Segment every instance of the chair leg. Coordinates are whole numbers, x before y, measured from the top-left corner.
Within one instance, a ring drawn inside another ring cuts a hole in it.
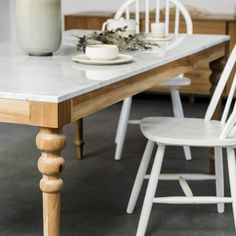
[[[132,97],[131,97],[124,99],[120,115],[117,131],[115,141],[116,145],[117,143],[115,154],[115,160],[120,160],[122,152],[126,134],[127,130],[128,122],[131,108],[132,102]]]
[[[216,180],[216,193],[217,197],[224,197],[224,178],[223,163],[223,159],[222,148],[220,147],[215,147],[215,162]],[[224,211],[224,203],[220,203],[216,205],[218,206],[217,207],[218,213],[223,213]]]
[[[235,153],[233,148],[227,148],[227,155],[228,165],[229,177],[230,187],[231,195],[233,202],[232,200],[233,213],[235,228],[236,230],[236,168]]]
[[[148,185],[144,201],[140,218],[136,236],[144,236],[145,234],[150,215],[153,203],[153,201],[157,187],[158,183],[158,179],[160,174],[162,164],[164,155],[165,147],[164,145],[159,145],[157,151],[153,165]]]
[[[147,169],[149,165],[152,153],[154,148],[154,144],[155,144],[153,141],[149,140],[147,144],[141,161],[137,174],[133,187],[129,201],[127,208],[127,212],[128,214],[132,214],[136,205],[139,194],[144,180],[145,174],[147,173]]]
[[[179,88],[177,87],[171,87],[170,93],[171,95],[172,104],[174,116],[176,117],[183,118],[184,116],[184,114],[181,100],[179,92]],[[190,160],[192,159],[190,147],[189,146],[185,146],[183,147],[186,160]]]

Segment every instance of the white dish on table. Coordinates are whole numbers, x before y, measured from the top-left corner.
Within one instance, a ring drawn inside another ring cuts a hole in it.
[[[122,29],[126,27],[125,31],[121,33],[127,33],[122,35],[127,36],[130,34],[133,35],[137,32],[136,31],[137,24],[136,20],[132,19],[128,19],[121,18],[117,19],[109,19],[104,23],[102,27],[102,31],[109,30],[107,31],[117,30],[118,28],[122,28]]]
[[[172,36],[158,37],[154,37],[150,35],[151,36],[146,37],[145,40],[151,42],[159,42],[170,41],[173,37]]]
[[[117,45],[100,44],[96,44],[94,45],[90,45],[86,46],[85,53],[87,58],[92,59],[90,60],[95,60],[106,61],[113,60],[117,58],[119,54],[119,49]]]
[[[93,65],[115,65],[127,63],[132,61],[133,59],[134,58],[130,55],[124,54],[119,54],[118,57],[112,60],[98,60],[90,59],[84,54],[80,54],[75,56],[71,59],[74,61],[82,64]]]

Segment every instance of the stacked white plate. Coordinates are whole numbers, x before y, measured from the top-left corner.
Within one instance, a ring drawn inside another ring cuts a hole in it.
[[[130,55],[123,54],[119,54],[118,57],[112,60],[100,60],[90,59],[85,55],[87,54],[80,54],[73,57],[72,60],[79,63],[90,65],[115,65],[127,63],[132,61],[133,59],[134,58]]]

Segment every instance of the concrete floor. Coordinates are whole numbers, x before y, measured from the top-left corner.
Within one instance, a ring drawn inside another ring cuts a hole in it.
[[[127,141],[125,145],[122,161],[118,162],[113,160],[115,146],[113,142],[120,109],[120,103],[85,119],[85,158],[82,162],[75,160],[73,145],[73,125],[64,128],[67,135],[67,145],[63,153],[66,161],[66,167],[62,175],[65,184],[62,194],[61,227],[62,235],[69,236],[75,235],[86,236],[130,236],[135,234],[145,191],[144,187],[134,215],[127,215],[125,211],[131,189],[146,141],[142,136],[137,126],[130,126],[128,130]],[[1,124],[0,130],[0,236],[42,235],[41,193],[38,187],[38,183],[41,177],[37,169],[37,160],[40,155],[34,144],[35,136],[38,132],[38,128]],[[165,205],[154,205],[147,231],[148,236],[230,236],[235,235],[234,230],[231,205],[226,206],[225,214],[217,214],[215,205],[191,205],[187,206]],[[167,148],[163,169],[167,172],[208,172],[208,150],[192,148],[193,160],[189,162],[184,160],[182,148]],[[139,96],[135,98],[132,113],[133,119],[151,115],[172,116],[171,104],[168,96]],[[198,98],[195,104],[189,104],[185,97],[184,106],[186,116],[203,117],[208,101]],[[195,194],[215,195],[215,189],[212,181],[197,183],[189,182]],[[183,194],[177,182],[161,182],[158,188],[158,195]],[[226,177],[226,194],[229,193],[228,181]]]

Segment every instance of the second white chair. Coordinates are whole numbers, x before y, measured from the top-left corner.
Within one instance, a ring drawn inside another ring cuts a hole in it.
[[[136,236],[144,236],[146,231],[153,203],[166,204],[217,204],[218,213],[224,213],[224,203],[232,203],[235,227],[236,229],[236,163],[235,159],[236,135],[236,101],[231,112],[231,106],[236,88],[236,73],[232,83],[221,121],[212,120],[212,116],[223,93],[225,86],[236,63],[236,46],[235,46],[228,61],[220,79],[208,108],[204,119],[164,117],[152,117],[146,118],[141,121],[141,128],[142,132],[148,141],[136,178],[128,205],[127,212],[131,214],[134,210],[141,187],[145,178],[149,179]],[[207,147],[215,149],[215,165],[216,175],[196,174],[160,174],[166,145],[167,146],[182,146],[184,145],[199,147]],[[186,196],[181,196],[155,197],[157,187],[159,180],[179,180],[181,186]],[[216,180],[216,196],[194,196],[186,180]],[[230,197],[224,197],[224,186],[223,167],[222,150],[224,147],[227,152],[227,157],[231,195]],[[146,175],[152,152],[156,143],[158,147],[150,175]]]
[[[120,115],[117,131],[115,140],[116,146],[115,156],[115,160],[120,160],[122,153],[128,124],[140,124],[140,121],[134,120],[129,120],[132,102],[132,96],[123,101],[123,103]],[[180,16],[181,14],[186,24],[186,34],[192,34],[193,30],[191,17],[185,7],[177,0],[164,0],[166,9],[165,15],[165,19],[166,33],[169,33],[170,6],[176,7],[175,21],[174,34],[178,35],[179,31]],[[183,110],[179,91],[179,87],[183,86],[187,86],[191,84],[191,80],[181,75],[173,79],[162,84],[161,86],[166,86],[170,88],[171,100],[172,100],[173,112],[175,117],[184,117],[184,113]],[[140,21],[140,2],[144,2],[141,0],[128,0],[119,8],[115,16],[116,19],[120,19],[125,13],[127,19],[131,18],[130,17],[130,8],[135,7],[135,19],[137,23],[137,31],[139,31]],[[149,15],[150,9],[150,4],[151,0],[145,0],[145,33],[150,33],[150,19]],[[156,8],[156,23],[160,23],[161,0],[155,0]],[[191,160],[191,154],[190,147],[184,145],[184,151],[186,160]]]

